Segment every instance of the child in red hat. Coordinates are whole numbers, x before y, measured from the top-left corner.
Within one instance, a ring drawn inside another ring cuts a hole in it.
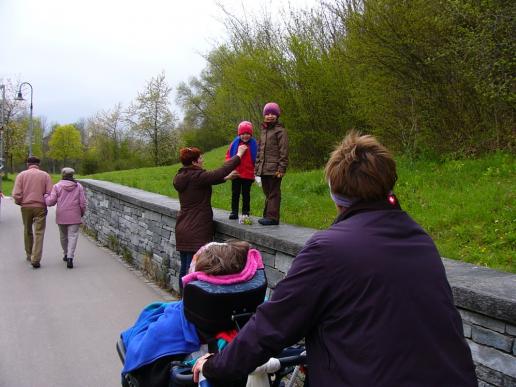
[[[228,219],[238,219],[239,205],[239,199],[242,194],[242,213],[243,217],[249,217],[250,213],[250,196],[251,186],[255,179],[254,171],[255,167],[255,162],[258,151],[258,146],[256,141],[253,137],[253,126],[251,122],[247,121],[242,121],[238,126],[238,134],[232,142],[229,147],[226,154],[226,161],[235,155],[239,146],[244,144],[248,146],[248,152],[245,152],[241,159],[241,164],[235,169],[239,174],[238,178],[232,180],[232,188],[231,211]]]

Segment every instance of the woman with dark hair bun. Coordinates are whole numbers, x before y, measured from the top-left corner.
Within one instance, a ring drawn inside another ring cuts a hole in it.
[[[179,281],[180,294],[182,297],[182,283],[181,279],[187,272],[194,254],[200,247],[213,240],[214,233],[213,214],[211,204],[212,186],[238,177],[238,173],[234,170],[240,163],[241,158],[248,148],[245,144],[238,147],[237,154],[225,162],[223,166],[210,172],[203,169],[203,160],[201,150],[195,147],[181,148],[180,153],[180,160],[183,166],[173,179],[173,184],[179,195],[180,211],[177,217],[175,229],[176,250],[180,252],[181,262]]]

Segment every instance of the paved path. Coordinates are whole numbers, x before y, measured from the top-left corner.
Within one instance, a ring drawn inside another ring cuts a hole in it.
[[[100,387],[119,386],[121,365],[115,350],[115,343],[120,331],[132,324],[143,306],[155,300],[172,299],[169,295],[143,280],[139,273],[133,271],[109,251],[83,235],[79,238],[74,269],[67,269],[62,257],[54,208],[49,208],[41,268],[36,270],[25,260],[20,209],[10,198],[1,201],[0,228],[0,387]]]

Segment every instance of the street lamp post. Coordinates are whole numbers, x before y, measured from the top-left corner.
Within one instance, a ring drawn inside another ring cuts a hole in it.
[[[3,190],[2,183],[4,171],[4,152],[3,145],[4,139],[3,135],[4,131],[4,120],[5,114],[4,116],[5,102],[5,85],[0,85],[0,89],[2,90],[2,96],[0,114],[0,201]]]
[[[32,151],[33,129],[33,89],[32,85],[28,82],[24,82],[20,84],[19,89],[17,96],[14,100],[18,100],[23,101],[24,99],[21,92],[22,86],[26,84],[30,87],[31,91],[30,104],[30,111],[29,132],[29,157],[33,156],[32,155]]]

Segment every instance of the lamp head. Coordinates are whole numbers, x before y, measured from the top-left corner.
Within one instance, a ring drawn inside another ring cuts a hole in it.
[[[24,101],[24,98],[23,98],[21,90],[18,93],[16,98],[15,99],[15,100]]]

